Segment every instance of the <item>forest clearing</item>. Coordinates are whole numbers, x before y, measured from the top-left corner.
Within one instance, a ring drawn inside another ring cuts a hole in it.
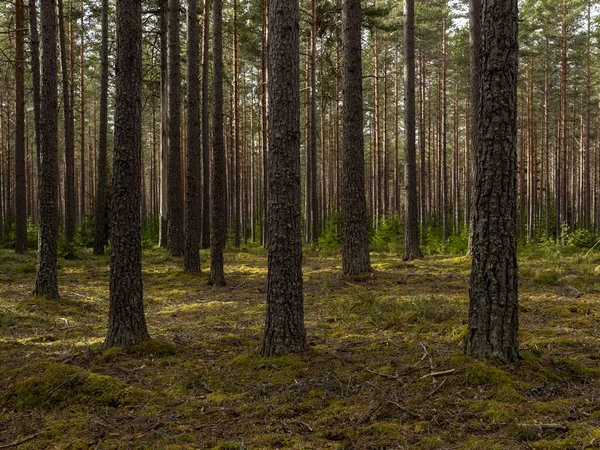
[[[551,243],[526,247],[520,251],[520,341],[522,361],[507,366],[463,356],[467,317],[470,257],[436,256],[404,263],[394,253],[371,253],[373,274],[350,277],[340,275],[341,262],[338,252],[304,251],[305,322],[310,350],[305,354],[263,358],[259,354],[265,318],[266,250],[256,247],[224,252],[228,287],[207,287],[206,254],[202,251],[202,274],[182,272],[179,260],[158,249],[144,251],[143,264],[145,311],[152,340],[129,349],[103,349],[108,313],[108,259],[80,250],[77,259],[59,261],[60,300],[32,297],[35,275],[35,254],[15,255],[13,251],[0,250],[0,447],[23,441],[18,449],[74,448],[357,449],[580,449],[600,447],[599,281],[596,269],[600,264],[600,253],[572,247],[560,248]]]

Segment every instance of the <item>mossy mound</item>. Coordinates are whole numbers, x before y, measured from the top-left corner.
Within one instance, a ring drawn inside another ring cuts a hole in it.
[[[72,405],[99,406],[108,406],[115,407],[140,403],[148,398],[148,394],[145,390],[128,386],[113,377],[96,374],[71,365],[42,360],[19,368],[0,373],[0,378],[2,382],[0,398],[9,409],[19,411],[49,409],[57,409]]]

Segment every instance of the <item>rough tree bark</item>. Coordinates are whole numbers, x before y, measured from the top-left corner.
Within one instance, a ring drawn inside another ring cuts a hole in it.
[[[56,18],[55,4],[54,0],[41,0],[41,8],[40,12],[41,24],[42,59],[40,125],[41,163],[39,174],[38,198],[40,211],[38,246],[38,255],[35,294],[50,298],[58,298],[57,267],[58,213],[58,166],[57,121],[57,91]]]
[[[204,0],[203,56],[202,65],[202,110],[201,114],[202,120],[202,176],[203,184],[202,188],[203,192],[202,197],[202,241],[201,245],[204,250],[210,248],[211,237],[210,236],[210,152],[209,129],[209,52],[210,26],[210,0]]]
[[[465,348],[466,354],[480,358],[497,359],[505,363],[513,362],[519,358],[518,337],[518,296],[516,218],[517,137],[518,16],[517,0],[496,0],[482,3],[481,26],[481,70],[478,88],[480,95],[476,123],[477,137],[473,151],[477,153],[474,204],[473,255],[470,290],[469,325]]]
[[[352,275],[371,272],[367,230],[367,222],[366,203],[364,183],[364,151],[362,97],[361,33],[361,13],[360,0],[344,0],[342,15],[342,39],[343,49],[342,64],[343,128],[344,137],[343,142],[343,182],[342,186],[343,228],[344,241],[342,252],[342,273]]]
[[[40,138],[40,66],[39,41],[37,19],[37,13],[36,0],[29,0],[29,17],[31,60],[32,82],[34,117],[35,138],[37,171],[40,172],[40,153],[41,149]]]
[[[184,270],[190,272],[200,272],[199,242],[201,230],[200,203],[201,146],[200,137],[200,113],[198,53],[199,42],[198,35],[197,0],[188,0],[187,15],[187,29],[188,33],[187,50],[187,127],[186,178],[186,208],[185,213],[186,221],[184,263]]]
[[[28,246],[27,237],[27,200],[26,196],[27,192],[25,166],[25,100],[24,77],[24,9],[23,0],[17,0],[15,6],[16,24],[15,55],[15,165],[15,212],[16,216],[15,243],[15,247],[16,253],[21,254],[26,252]]]
[[[107,241],[106,187],[107,183],[107,136],[108,114],[108,0],[102,0],[102,26],[101,49],[101,71],[100,90],[99,133],[97,171],[97,180],[95,214],[95,227],[94,250],[94,255],[103,255]]]
[[[416,130],[415,107],[415,59],[414,36],[414,0],[404,0],[404,47],[405,51],[404,66],[405,100],[404,126],[405,130],[405,172],[406,206],[404,230],[404,251],[403,260],[410,260],[422,257],[419,240],[419,215],[417,191],[416,160]]]
[[[227,222],[226,217],[226,202],[227,198],[226,183],[225,148],[223,134],[223,78],[222,13],[222,0],[214,0],[213,21],[213,37],[214,41],[213,50],[213,94],[214,98],[213,125],[213,131],[211,187],[212,206],[211,215],[212,236],[211,243],[211,262],[209,279],[208,283],[217,286],[222,286],[226,284],[223,265],[223,251],[225,246]]]
[[[64,220],[63,233],[64,237],[68,242],[72,242],[74,238],[76,225],[76,211],[75,192],[73,130],[72,111],[70,104],[71,100],[70,93],[68,68],[63,6],[63,0],[58,0],[58,14],[62,77],[62,98],[63,102],[64,126],[65,166],[64,175]]]
[[[117,31],[115,124],[113,170],[111,249],[110,302],[108,330],[104,347],[123,346],[130,346],[149,339],[144,313],[141,262],[141,219],[140,214],[141,174],[142,76],[142,45],[141,0],[118,0],[117,5]]]
[[[183,221],[184,216],[183,203],[183,195],[181,171],[181,145],[180,141],[181,135],[181,113],[180,109],[181,99],[180,89],[181,80],[180,57],[180,40],[179,36],[180,22],[180,0],[169,0],[168,39],[169,81],[168,104],[169,115],[168,136],[167,191],[167,249],[170,255],[176,257],[183,256],[184,250]]]
[[[268,87],[270,111],[269,117],[268,194],[269,202],[267,315],[261,354],[265,356],[304,352],[307,348],[304,318],[302,264],[301,209],[300,142],[299,46],[299,0],[269,0],[268,70],[269,76]]]

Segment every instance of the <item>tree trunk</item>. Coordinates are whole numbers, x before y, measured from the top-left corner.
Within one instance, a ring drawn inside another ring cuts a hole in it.
[[[168,194],[167,181],[169,146],[168,147],[169,98],[168,91],[169,87],[168,78],[168,0],[160,0],[160,82],[161,92],[160,96],[161,102],[161,127],[160,170],[160,209],[159,232],[159,245],[164,248],[168,247],[167,217],[168,213]]]
[[[21,254],[26,252],[28,244],[27,239],[27,192],[25,166],[25,101],[24,78],[24,11],[23,0],[16,0],[15,12],[16,18],[15,22],[16,28],[15,51],[15,141],[15,212],[16,216],[15,247],[16,253]]]
[[[404,0],[404,47],[405,51],[404,66],[405,100],[404,128],[405,134],[405,173],[406,195],[406,209],[404,229],[404,251],[403,260],[407,261],[422,257],[419,240],[419,215],[417,189],[416,150],[415,90],[415,58],[414,35],[414,0]]]
[[[475,357],[497,359],[505,363],[516,361],[519,357],[518,338],[518,295],[516,219],[517,126],[518,24],[517,0],[504,0],[499,2],[482,4],[481,25],[481,73],[478,88],[480,96],[476,133],[477,166],[475,184],[473,255],[470,290],[469,325],[465,349],[467,354]]]
[[[269,181],[269,223],[267,313],[261,355],[268,356],[304,352],[307,348],[304,320],[302,262],[300,159],[300,105],[299,82],[299,0],[269,0],[268,70],[269,74],[269,154],[268,159]]]
[[[64,222],[63,233],[65,238],[68,242],[72,242],[74,238],[76,223],[76,214],[75,191],[74,167],[73,129],[72,114],[69,81],[69,76],[67,63],[65,30],[63,8],[63,0],[58,0],[58,15],[61,61],[62,77],[63,112],[64,116],[64,136],[65,158],[64,183]]]
[[[203,50],[202,73],[202,110],[201,114],[202,120],[202,180],[203,184],[202,203],[202,241],[201,246],[204,250],[210,248],[211,239],[210,234],[210,160],[209,105],[209,68],[210,10],[210,0],[204,0]]]
[[[187,11],[187,30],[188,34],[187,47],[187,129],[186,168],[186,190],[185,203],[186,207],[185,214],[186,219],[184,265],[184,270],[190,272],[200,272],[199,238],[201,233],[200,202],[201,147],[200,134],[200,114],[198,52],[199,45],[197,7],[196,0],[188,0]]]
[[[96,193],[95,218],[95,227],[94,250],[94,255],[103,255],[107,240],[107,210],[106,205],[107,171],[107,137],[108,115],[108,0],[102,0],[102,27],[101,60],[100,103],[98,156],[97,169],[98,175]]]
[[[84,218],[86,214],[86,192],[85,169],[85,89],[84,82],[85,74],[84,51],[84,6],[82,2],[81,21],[81,31],[80,54],[80,187],[80,220],[82,223],[82,231],[85,226]]]
[[[225,246],[227,222],[226,213],[227,204],[225,148],[223,138],[223,66],[222,43],[222,0],[214,0],[213,23],[213,37],[214,41],[213,50],[213,93],[214,97],[212,163],[212,175],[211,179],[212,197],[211,221],[212,227],[211,254],[211,262],[209,284],[222,286],[226,284],[223,265],[223,251]]]
[[[144,315],[141,261],[141,236],[140,203],[142,111],[142,43],[141,0],[120,0],[117,4],[117,31],[115,126],[113,168],[113,200],[111,238],[110,304],[107,336],[104,345],[106,347],[135,345],[149,338]]]
[[[179,36],[180,22],[180,0],[168,0],[168,51],[169,77],[168,108],[169,112],[168,129],[167,206],[167,248],[169,255],[177,257],[182,256],[184,252],[183,220],[184,216],[181,161],[181,113],[180,106],[181,102],[180,87],[181,82],[180,61],[180,40]]]
[[[56,13],[54,0],[41,0],[41,9],[40,13],[41,25],[42,58],[40,124],[41,164],[39,172],[39,182],[38,197],[40,212],[38,247],[38,255],[35,294],[50,298],[58,298],[57,264],[58,216],[58,171],[57,114],[57,66],[56,43]]]
[[[367,220],[364,173],[363,113],[361,49],[361,8],[359,0],[344,0],[342,14],[342,35],[343,51],[342,66],[343,123],[343,131],[344,135],[343,144],[343,231],[344,239],[342,251],[342,273],[349,275],[354,275],[371,272],[367,230]]]
[[[37,21],[37,13],[36,0],[29,0],[29,17],[30,37],[31,61],[32,81],[34,120],[35,135],[36,155],[36,166],[39,173],[40,170],[40,111],[40,66],[39,41]]]

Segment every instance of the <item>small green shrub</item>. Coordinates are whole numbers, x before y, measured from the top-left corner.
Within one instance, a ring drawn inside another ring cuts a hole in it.
[[[583,248],[591,248],[599,242],[600,236],[596,233],[582,228],[576,230],[568,235],[567,240],[568,244],[576,247]]]

